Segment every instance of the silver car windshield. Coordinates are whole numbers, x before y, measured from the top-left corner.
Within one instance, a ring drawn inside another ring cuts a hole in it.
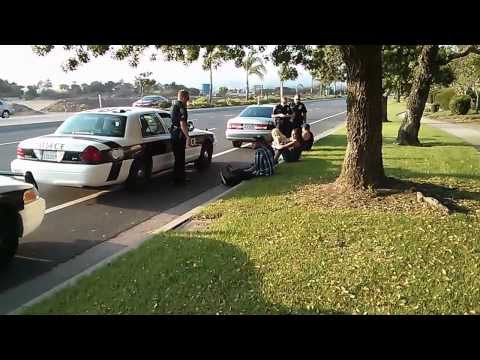
[[[273,109],[270,107],[250,107],[245,109],[240,113],[239,117],[254,117],[271,118],[272,112],[273,114]]]
[[[91,135],[111,137],[124,137],[126,124],[126,116],[107,114],[100,114],[80,113],[69,118],[57,129],[56,134],[85,135]]]

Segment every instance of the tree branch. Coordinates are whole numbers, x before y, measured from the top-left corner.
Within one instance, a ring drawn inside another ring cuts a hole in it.
[[[472,53],[479,55],[480,55],[480,48],[476,45],[471,45],[466,49],[462,52],[457,53],[453,53],[448,56],[447,57],[445,61],[442,65],[445,65],[456,59],[464,57]]]

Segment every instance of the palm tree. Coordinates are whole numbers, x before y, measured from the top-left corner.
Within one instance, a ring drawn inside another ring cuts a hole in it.
[[[261,58],[253,53],[249,53],[251,54],[246,55],[241,64],[241,66],[246,72],[246,100],[248,100],[249,94],[249,76],[253,75],[258,76],[262,81],[266,72],[266,69],[262,62]]]

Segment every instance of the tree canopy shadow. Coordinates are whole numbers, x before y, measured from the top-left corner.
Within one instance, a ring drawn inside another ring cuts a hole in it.
[[[46,302],[33,309],[34,313],[47,314],[58,314],[60,310],[53,304],[62,304],[60,313],[65,314],[79,313],[112,314],[132,314],[233,315],[248,314],[252,315],[277,314],[341,314],[340,312],[330,309],[292,307],[275,303],[267,299],[262,292],[263,283],[262,276],[248,256],[242,249],[223,240],[221,234],[207,231],[183,232],[164,233],[145,243],[137,250],[126,255],[100,271],[95,277],[86,278],[80,287],[68,289],[60,294],[53,302]],[[83,287],[88,287],[90,294],[95,293],[95,302],[90,301]],[[133,292],[136,296],[128,296]]]

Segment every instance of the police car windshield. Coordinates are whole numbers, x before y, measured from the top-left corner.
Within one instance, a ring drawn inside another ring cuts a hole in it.
[[[271,118],[273,110],[271,107],[248,107],[241,112],[239,116],[242,117],[256,117],[267,118]]]
[[[59,134],[84,135],[91,135],[111,137],[124,137],[126,124],[126,116],[107,114],[102,114],[80,113],[69,118],[57,129],[56,133]]]

